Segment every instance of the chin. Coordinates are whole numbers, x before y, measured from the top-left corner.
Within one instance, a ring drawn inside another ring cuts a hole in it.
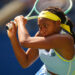
[[[43,37],[46,37],[52,35],[50,34],[42,34]]]
[[[48,34],[44,36],[47,37],[55,34]]]

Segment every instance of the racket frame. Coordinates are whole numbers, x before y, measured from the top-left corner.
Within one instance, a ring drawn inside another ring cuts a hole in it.
[[[39,1],[40,0],[36,0],[33,6],[33,7],[30,12],[26,17],[25,15],[25,19],[29,20],[36,19],[37,19],[40,12],[36,9],[36,6]],[[64,14],[66,14],[70,12],[72,8],[73,5],[72,0],[69,0],[70,4],[71,5],[67,8],[68,9],[64,11]],[[37,16],[31,16],[31,15],[33,12],[34,10],[37,14]],[[10,25],[6,26],[7,30],[12,28],[13,27],[9,24]],[[14,23],[16,24],[15,20]]]
[[[24,18],[28,19],[26,20],[37,19],[40,12],[36,9],[36,6],[39,1],[40,0],[36,0],[32,9],[30,13]],[[64,11],[64,14],[67,14],[71,11],[73,4],[72,0],[69,0],[70,4],[68,8],[66,8],[68,9]],[[33,16],[29,17],[32,13],[34,10],[38,15],[37,16]]]

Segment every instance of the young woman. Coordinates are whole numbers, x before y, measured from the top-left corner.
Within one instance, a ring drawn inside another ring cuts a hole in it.
[[[13,28],[7,31],[9,37],[11,41],[11,43],[13,47],[14,52],[16,56],[16,57],[23,68],[25,68],[29,67],[39,56],[45,65],[41,68],[39,72],[36,73],[36,75],[75,75],[75,63],[74,54],[75,56],[74,49],[74,33],[72,29],[72,24],[70,20],[66,17],[61,9],[54,7],[50,7],[44,10],[39,14],[38,19],[39,30],[34,37],[31,37],[28,32],[25,25],[26,25],[27,21],[23,16],[19,16],[15,18],[15,20],[18,25],[18,35],[19,43],[16,36],[16,34],[17,28],[13,22],[8,23],[7,25],[10,24],[14,25],[13,26]],[[26,48],[29,48],[26,53],[21,47],[22,46]]]

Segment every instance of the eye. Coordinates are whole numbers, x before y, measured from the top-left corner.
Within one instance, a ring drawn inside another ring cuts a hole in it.
[[[47,24],[43,24],[44,27],[47,28]]]

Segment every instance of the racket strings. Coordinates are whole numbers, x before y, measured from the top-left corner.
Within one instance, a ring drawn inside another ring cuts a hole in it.
[[[36,9],[40,12],[45,9],[51,6],[59,7],[64,11],[66,11],[69,7],[71,3],[71,0],[39,0],[39,1],[36,6]],[[72,6],[71,5],[71,7],[72,7]]]

